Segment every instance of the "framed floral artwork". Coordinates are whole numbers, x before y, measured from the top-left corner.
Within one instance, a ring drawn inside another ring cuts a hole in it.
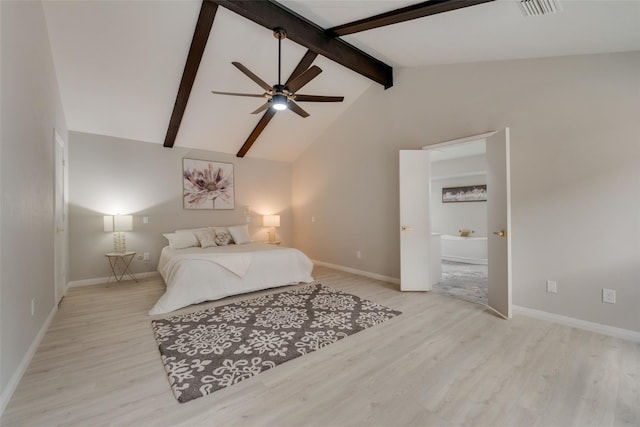
[[[184,209],[234,209],[234,165],[230,163],[225,163],[183,158],[183,205]]]

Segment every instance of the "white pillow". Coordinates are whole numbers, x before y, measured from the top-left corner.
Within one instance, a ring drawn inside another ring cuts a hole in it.
[[[215,229],[209,228],[200,230],[193,232],[199,241],[201,246],[204,248],[217,246],[216,242],[215,244],[216,234]]]
[[[170,233],[164,234],[162,235],[169,240],[169,246],[173,249],[181,249],[190,247],[194,247],[201,246],[198,239],[193,232],[180,232],[178,233]]]
[[[228,231],[236,244],[245,244],[251,242],[248,229],[248,224],[243,224],[245,225],[241,225],[228,227]]]

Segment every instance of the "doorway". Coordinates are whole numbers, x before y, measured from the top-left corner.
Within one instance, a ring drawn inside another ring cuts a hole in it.
[[[487,219],[486,186],[486,142],[484,138],[430,150],[431,171],[430,180],[431,195],[430,210],[433,238],[440,239],[441,273],[432,287],[432,292],[484,305],[488,303]]]
[[[430,157],[433,151],[443,147],[459,145],[482,139],[486,140],[487,222],[486,220],[488,273],[488,308],[505,318],[511,318],[511,222],[510,199],[510,155],[509,128],[427,146],[420,150],[400,150],[400,209],[401,291],[430,291],[439,276],[434,273],[440,264],[439,236],[432,235],[431,223],[431,166]]]

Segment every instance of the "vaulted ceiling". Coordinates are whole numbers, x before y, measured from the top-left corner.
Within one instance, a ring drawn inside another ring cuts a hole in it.
[[[165,139],[201,6],[201,1],[44,1],[44,7],[68,129],[163,144]],[[640,1],[605,1],[581,0],[561,1],[562,12],[548,16],[525,17],[517,1],[499,0],[389,26],[342,36],[341,39],[394,68],[524,58],[640,50]],[[270,84],[277,82],[278,45],[272,31],[219,6],[175,141],[174,145],[236,154],[262,116],[249,114],[263,103],[262,99],[212,95],[211,90],[235,92],[262,93],[261,89],[230,63],[237,60]],[[278,112],[256,141],[247,156],[292,162],[373,84],[383,91],[381,85],[322,56],[312,62],[324,71],[304,88],[303,93],[345,96],[343,103],[304,103],[310,117],[302,118],[290,111]],[[390,0],[359,1],[353,0],[287,0],[278,2],[324,29],[418,3],[414,1]],[[290,74],[307,51],[304,47],[288,39],[282,42],[282,79]]]

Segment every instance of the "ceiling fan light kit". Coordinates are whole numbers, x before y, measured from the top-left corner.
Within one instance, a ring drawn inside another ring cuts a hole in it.
[[[272,105],[273,108],[280,111],[287,109],[287,105],[288,101],[286,96],[282,94],[274,94],[271,99]]]

